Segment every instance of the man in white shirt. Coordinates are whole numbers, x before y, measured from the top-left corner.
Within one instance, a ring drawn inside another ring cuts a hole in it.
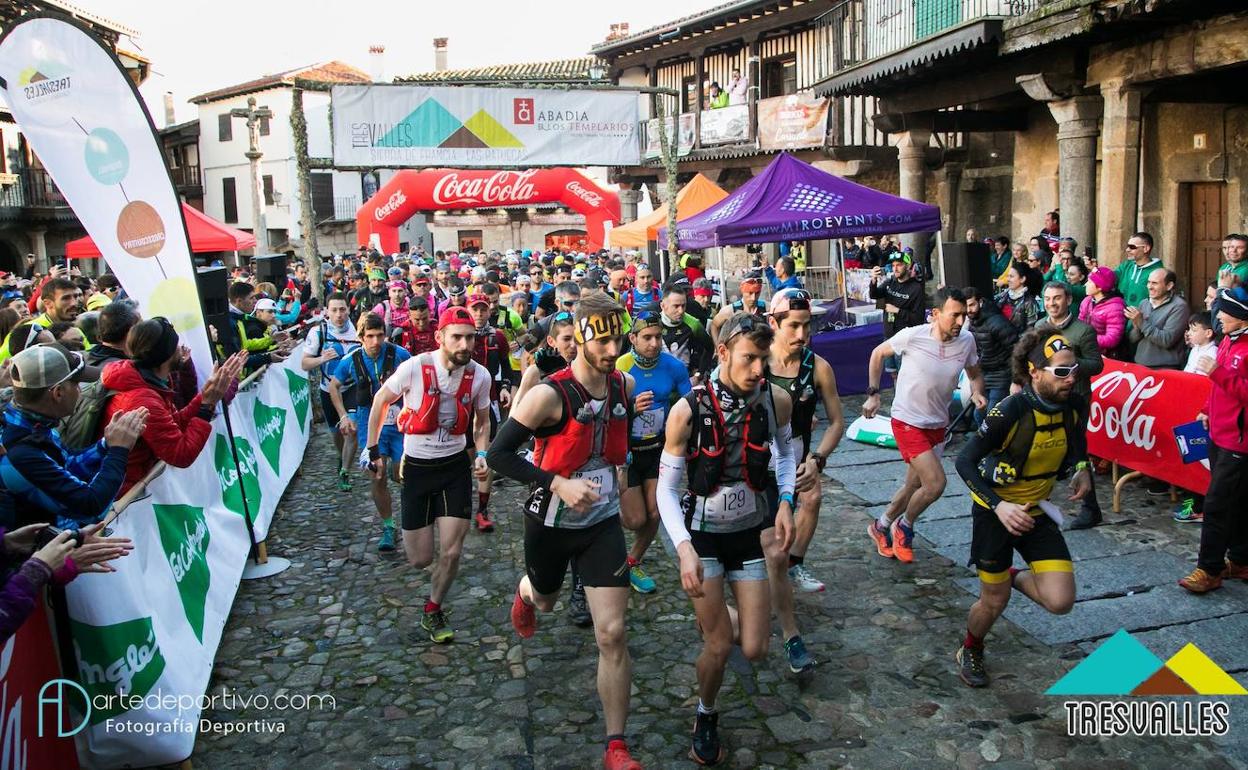
[[[733,69],[731,75],[727,88],[729,99],[729,105],[733,105],[746,104],[748,99],[748,79],[742,78],[739,70]]]
[[[905,356],[895,385],[891,424],[902,458],[909,466],[903,484],[879,519],[869,524],[868,533],[880,554],[907,563],[913,562],[913,525],[921,513],[945,491],[946,476],[940,460],[950,422],[949,407],[961,371],[965,370],[971,383],[974,406],[983,410],[987,405],[974,337],[965,326],[967,315],[965,295],[959,289],[943,288],[937,292],[930,323],[905,328],[875,348],[870,359],[868,398],[863,406],[863,416],[874,417],[880,407],[879,386],[885,359],[895,354]]]

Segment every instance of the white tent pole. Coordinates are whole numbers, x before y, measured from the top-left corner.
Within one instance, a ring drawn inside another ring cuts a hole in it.
[[[847,277],[845,267],[843,246],[841,237],[834,240],[836,242],[839,266],[839,277],[841,284],[845,312],[848,313],[848,294]]]
[[[938,230],[936,234],[936,246],[938,286],[945,286],[945,275],[943,251],[943,239],[942,232]]]

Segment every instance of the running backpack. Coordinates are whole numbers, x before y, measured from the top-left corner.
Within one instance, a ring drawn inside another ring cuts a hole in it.
[[[79,399],[72,413],[61,420],[58,429],[63,446],[70,451],[80,451],[90,446],[98,440],[101,434],[100,423],[108,404],[117,391],[106,388],[98,380],[81,386]]]

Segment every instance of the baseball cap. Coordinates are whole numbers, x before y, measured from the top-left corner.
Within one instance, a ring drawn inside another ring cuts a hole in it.
[[[483,304],[489,305],[491,300],[483,293],[477,292],[468,296],[467,301],[467,306],[471,307],[472,305]]]
[[[793,310],[811,310],[811,294],[805,290],[794,288],[787,288],[776,293],[771,297],[770,310],[771,315],[780,315]]]
[[[467,309],[461,306],[451,306],[442,311],[438,320],[438,329],[440,330],[451,325],[466,325],[475,327],[475,321]]]
[[[46,343],[26,348],[12,357],[11,377],[14,387],[33,389],[49,388],[71,380],[79,382],[84,379],[86,368],[85,359],[76,352],[70,351],[58,343]]]
[[[572,275],[573,279],[579,280],[584,278],[586,274],[585,270],[578,267],[572,271]]]
[[[387,272],[389,276],[397,276],[402,275],[403,271],[402,269],[396,266],[391,266]]]
[[[275,301],[266,297],[267,298],[262,298],[256,301],[254,311],[270,311],[277,312],[277,306]]]

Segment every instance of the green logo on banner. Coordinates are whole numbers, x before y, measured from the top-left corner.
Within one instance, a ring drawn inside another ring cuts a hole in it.
[[[283,430],[285,426],[286,410],[271,407],[256,399],[253,411],[253,416],[262,452],[275,474],[280,474],[280,458]]]
[[[301,431],[306,431],[309,406],[309,382],[307,378],[298,374],[286,367],[284,370],[288,378],[291,397]]]
[[[218,434],[215,449],[215,465],[221,488],[223,502],[226,507],[240,516],[244,516],[243,497],[245,489],[248,508],[253,518],[258,514],[262,497],[258,476],[257,459],[251,443],[243,437],[235,436],[235,445],[243,476],[241,482],[232,458],[228,442],[224,436]]]
[[[207,564],[206,553],[211,539],[202,508],[184,505],[170,505],[154,504],[154,508],[161,542],[177,584],[187,620],[202,644],[206,597],[210,584],[210,571]]]
[[[71,629],[81,684],[85,687],[92,704],[90,724],[98,724],[127,710],[117,697],[97,699],[97,696],[131,695],[140,698],[150,692],[163,672],[166,663],[155,637],[151,617],[145,617],[106,626],[96,626],[71,620]],[[97,702],[107,707],[96,707]]]

